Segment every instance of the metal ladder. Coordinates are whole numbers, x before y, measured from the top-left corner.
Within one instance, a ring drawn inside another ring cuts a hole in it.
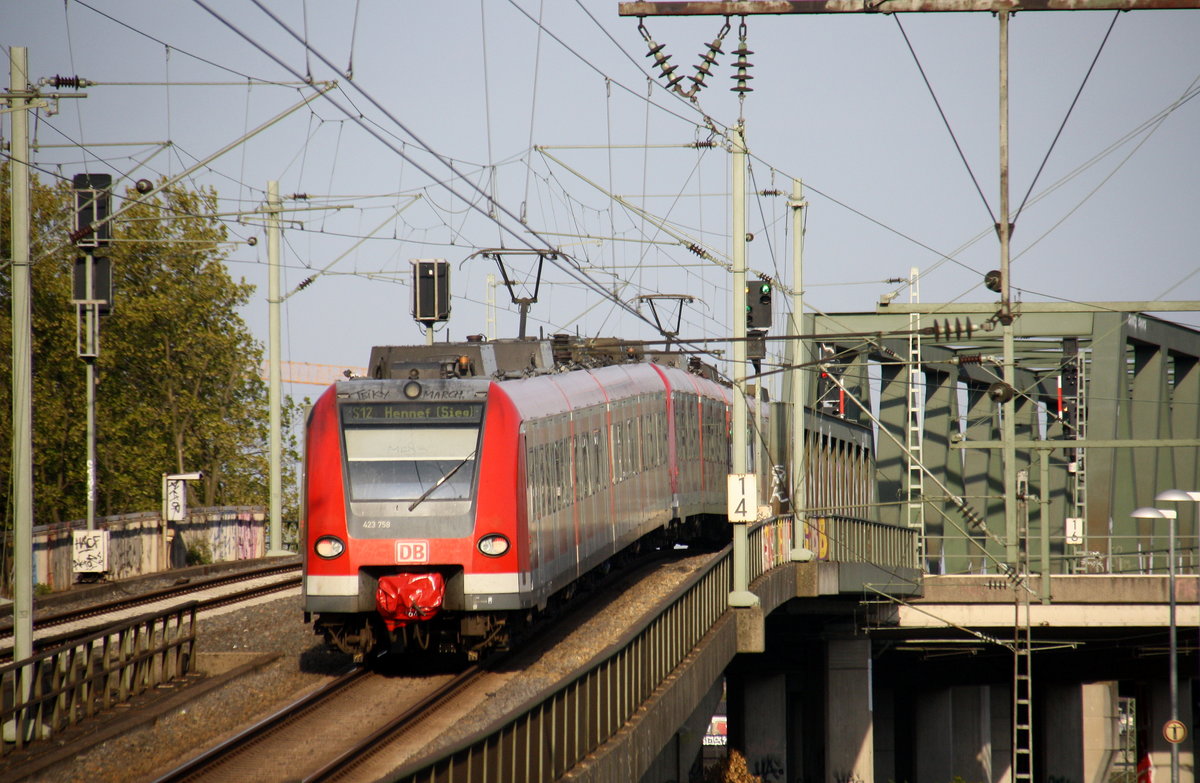
[[[1019,618],[1023,613],[1024,621],[1017,622],[1014,649],[1013,697],[1013,781],[1033,781],[1033,769],[1032,685],[1030,631],[1028,620],[1029,594],[1023,587],[1018,587],[1016,591],[1025,598],[1018,598],[1016,610]]]
[[[1077,374],[1077,395],[1074,408],[1075,420],[1074,425],[1077,439],[1085,441],[1087,426],[1087,378],[1084,361],[1081,354],[1076,354]],[[1073,504],[1074,516],[1086,520],[1087,512],[1086,449],[1077,449],[1075,455],[1074,492]],[[1088,546],[1085,526],[1084,537],[1084,549]]]
[[[906,502],[907,526],[917,531],[916,542],[917,561],[921,568],[926,568],[925,512],[923,498],[923,452],[922,409],[924,382],[921,360],[920,315],[913,311],[910,315],[908,346],[908,382],[906,443],[907,465]],[[919,302],[919,269],[910,267],[909,288],[909,301],[914,304]]]
[[[1012,701],[1013,706],[1012,721],[1012,781],[1033,783],[1032,653],[1031,642],[1030,601],[1031,592],[1027,583],[1029,573],[1028,534],[1028,471],[1022,469],[1017,475],[1017,495],[1020,506],[1018,522],[1020,540],[1017,550],[1017,560],[1011,582],[1014,592],[1014,623]]]

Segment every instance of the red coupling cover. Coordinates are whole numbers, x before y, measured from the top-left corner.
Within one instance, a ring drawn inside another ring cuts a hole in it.
[[[390,632],[413,621],[423,621],[431,619],[437,614],[443,604],[445,589],[444,579],[439,572],[413,574],[403,574],[380,577],[376,594],[376,607]]]

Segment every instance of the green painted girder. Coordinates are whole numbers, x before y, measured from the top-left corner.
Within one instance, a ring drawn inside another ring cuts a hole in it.
[[[1018,408],[1017,468],[1030,470],[1030,492],[1039,497],[1046,481],[1049,507],[1044,517],[1030,514],[1036,533],[1045,525],[1058,571],[1064,568],[1062,555],[1105,554],[1165,548],[1161,526],[1140,529],[1130,516],[1134,508],[1153,503],[1154,494],[1172,485],[1187,490],[1200,490],[1200,331],[1144,314],[1114,311],[1112,306],[1142,303],[1084,305],[1040,303],[1024,305],[1015,323],[1018,390],[1055,411],[1064,337],[1077,339],[1085,381],[1086,433],[1082,439],[1066,440],[1063,425],[1052,415],[1045,420],[1050,441],[1039,440],[1036,408],[1028,398]],[[953,493],[961,494],[1001,540],[1004,536],[1002,464],[998,407],[986,390],[1001,374],[997,363],[961,364],[962,357],[980,354],[991,358],[1003,352],[998,330],[936,344],[929,335],[922,338],[922,369],[926,377],[925,463]],[[818,315],[810,318],[812,341],[853,348],[859,368],[873,360],[885,376],[881,412],[884,426],[901,437],[907,424],[905,385],[909,310],[933,311],[942,323],[993,312],[995,304],[893,306],[885,312]],[[937,535],[950,572],[981,569],[984,565],[969,539],[986,540],[948,522],[937,532],[928,521],[940,517],[941,490],[931,492],[927,481],[927,530]],[[1068,495],[1075,449],[1081,449],[1086,467],[1087,502],[1084,547],[1066,546],[1063,540],[1065,518],[1071,511]],[[881,449],[880,487],[893,496],[904,488],[906,461]],[[1198,310],[1200,303],[1147,303],[1159,310]],[[1179,534],[1196,546],[1197,522],[1180,523]],[[966,432],[959,434],[959,399],[966,397]],[[1006,552],[988,539],[989,552],[1003,560]],[[927,541],[927,551],[935,556],[939,546]],[[878,336],[843,335],[848,331]],[[881,495],[881,502],[899,499]]]

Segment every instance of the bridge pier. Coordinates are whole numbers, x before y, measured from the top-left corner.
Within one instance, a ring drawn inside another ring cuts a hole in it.
[[[794,779],[796,775],[789,763],[789,743],[791,739],[789,707],[789,674],[776,667],[760,667],[752,665],[740,667],[731,678],[731,690],[728,703],[731,714],[736,709],[736,718],[730,716],[732,739],[744,755],[750,772],[761,777],[765,783],[783,783]]]
[[[949,781],[956,778],[993,783],[1007,782],[1011,763],[1011,732],[1009,690],[1001,686],[982,684],[920,689],[915,692],[912,707],[915,714],[898,717],[902,720],[914,720],[912,754],[914,780]]]
[[[872,651],[870,638],[863,637],[848,639],[830,639],[827,644],[826,739],[826,780],[830,783],[874,783],[875,776],[874,747],[875,738],[872,708]]]
[[[1045,741],[1045,771],[1047,776],[1068,780],[1091,781],[1105,780],[1120,746],[1119,701],[1118,683],[1114,681],[1089,683],[1056,683],[1045,686],[1045,718],[1047,727],[1052,727]],[[1165,777],[1159,770],[1157,780],[1169,780],[1169,754]]]
[[[792,637],[768,643],[768,649],[787,651],[740,657],[727,672],[727,696],[730,746],[743,752],[750,772],[763,778],[764,783],[782,783],[797,780],[820,780],[829,783],[872,783],[876,780],[875,767],[876,739],[872,708],[871,643],[866,637],[821,639]]]

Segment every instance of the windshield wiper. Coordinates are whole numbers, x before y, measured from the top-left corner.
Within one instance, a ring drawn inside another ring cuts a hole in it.
[[[457,473],[460,468],[475,457],[476,451],[473,451],[446,473],[433,485],[409,505],[408,511],[412,511],[448,480]]]

